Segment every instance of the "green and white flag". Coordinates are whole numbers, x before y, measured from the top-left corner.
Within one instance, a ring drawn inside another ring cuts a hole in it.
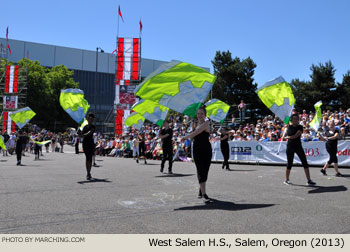
[[[0,136],[0,148],[4,150],[7,150],[6,146],[4,142],[3,136]]]
[[[289,84],[285,81],[283,77],[279,77],[264,84],[264,86],[258,89],[257,93],[259,97],[266,106],[286,124],[289,122],[291,114],[295,104],[295,99],[291,88]]]
[[[145,120],[145,118],[138,113],[137,112],[133,112],[125,119],[124,124],[125,125],[136,128],[134,129],[140,130]]]
[[[173,61],[159,67],[156,71],[152,73],[139,85],[135,88],[135,94],[145,100],[151,100],[175,111],[194,117],[196,116],[196,112],[199,106],[203,104],[215,81],[216,77],[205,70],[191,64],[177,61]]]
[[[64,89],[66,90],[61,90],[60,98],[59,100],[61,105],[65,112],[67,112],[71,117],[74,120],[79,124],[82,124],[84,120],[86,114],[90,106],[89,105],[87,101],[84,97],[84,93],[82,90],[78,89]]]
[[[168,108],[160,104],[150,100],[146,100],[142,99],[141,100],[132,106],[131,110],[135,111],[141,115],[146,119],[161,127],[163,124],[164,120],[165,120],[169,110]]]
[[[226,117],[230,107],[229,105],[217,99],[212,99],[214,100],[210,100],[206,103],[204,104],[206,105],[207,117],[217,122],[223,123]]]
[[[310,128],[311,127],[317,132],[321,122],[322,118],[322,110],[321,112],[322,101],[319,101],[315,104],[314,105],[316,112],[314,117],[310,124]]]
[[[12,120],[13,121],[15,122],[17,126],[21,129],[33,118],[36,114],[33,110],[28,107],[26,107],[13,112],[9,115]]]

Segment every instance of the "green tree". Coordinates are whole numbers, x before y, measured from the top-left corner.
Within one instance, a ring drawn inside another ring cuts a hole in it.
[[[308,100],[311,105],[315,104],[317,101],[322,100],[324,109],[333,109],[336,104],[336,94],[335,90],[336,86],[335,79],[334,75],[336,71],[330,60],[324,64],[320,63],[317,65],[312,64],[310,68],[312,72],[310,76],[311,80],[310,87],[307,91],[308,91]]]
[[[76,124],[62,108],[59,103],[60,90],[68,88],[78,88],[80,84],[73,81],[73,71],[69,71],[66,67],[62,65],[51,68],[52,69],[46,68],[40,65],[41,62],[22,59],[17,63],[21,67],[28,67],[27,90],[27,105],[36,112],[36,115],[31,122],[33,124],[37,124],[41,127],[52,129],[55,122],[59,122],[63,129],[69,126],[75,126]]]
[[[337,104],[345,110],[349,108],[350,108],[350,98],[349,100],[350,94],[350,71],[348,71],[343,75],[343,79],[341,83],[338,83],[336,90]]]
[[[221,100],[232,106],[231,111],[237,111],[237,106],[242,99],[246,104],[250,104],[249,108],[254,109],[260,108],[266,112],[266,110],[256,93],[257,85],[254,81],[253,74],[254,76],[254,71],[257,65],[250,57],[242,60],[238,57],[232,58],[231,51],[217,51],[215,57],[212,61],[214,72],[214,74],[218,77],[213,87],[213,97]]]
[[[314,110],[313,104],[309,100],[310,98],[309,91],[311,88],[311,83],[306,81],[302,81],[298,79],[293,79],[290,83],[294,96],[296,100],[295,107],[297,111],[301,111],[304,109],[308,110],[306,111]]]

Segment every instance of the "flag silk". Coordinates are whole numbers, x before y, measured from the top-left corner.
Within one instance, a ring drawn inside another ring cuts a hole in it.
[[[6,39],[8,43],[8,28],[7,26],[6,33]]]
[[[317,132],[321,122],[322,118],[322,110],[321,112],[322,101],[318,101],[314,106],[316,111],[315,115],[313,119],[310,123],[310,127],[314,129]]]
[[[79,124],[82,124],[84,120],[86,114],[90,106],[89,105],[87,101],[84,97],[84,93],[82,90],[78,89],[64,89],[66,90],[61,90],[60,99],[60,104],[62,107],[71,117],[74,120]]]
[[[31,135],[30,138],[35,144],[40,145],[44,145],[51,142],[51,140],[43,141],[44,142],[35,141]]]
[[[140,130],[145,120],[145,118],[138,113],[137,112],[133,112],[125,119],[124,124],[124,125],[128,126],[132,127],[131,126],[138,130]]]
[[[85,126],[88,125],[88,122],[85,117],[84,120],[82,124],[80,125],[79,130],[82,131]]]
[[[151,74],[140,84],[135,88],[135,94],[145,100],[151,100],[162,105],[178,112],[183,113],[192,117],[195,117],[197,108],[204,102],[216,79],[216,77],[205,70],[192,64],[176,61],[169,62],[171,63],[164,64]]]
[[[21,129],[33,118],[36,114],[33,110],[28,107],[26,107],[21,109],[20,109],[11,113],[10,116],[10,117],[14,123],[15,122],[17,126]]]
[[[7,45],[10,55],[12,55],[12,52],[9,44]]]
[[[223,123],[226,117],[230,107],[229,105],[217,99],[212,99],[214,100],[209,100],[206,104],[205,102],[207,114],[205,115],[211,119],[217,122]]]
[[[6,146],[4,142],[3,136],[0,135],[0,148],[4,150],[7,150]]]
[[[124,22],[122,14],[120,8],[120,4],[118,7],[118,13],[122,20]]]
[[[292,111],[295,103],[295,99],[291,87],[281,76],[264,84],[264,86],[258,89],[257,93],[262,102],[276,115],[286,124],[289,122]]]
[[[164,120],[165,120],[169,110],[168,108],[162,105],[150,100],[145,100],[141,99],[140,101],[133,105],[134,106],[130,109],[138,113],[144,117],[146,119],[161,127],[163,124]]]

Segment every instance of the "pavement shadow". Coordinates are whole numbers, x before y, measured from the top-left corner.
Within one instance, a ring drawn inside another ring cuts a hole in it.
[[[165,174],[157,176],[154,177],[158,178],[171,177],[183,177],[192,176],[196,174],[184,174],[174,173],[172,174]]]
[[[7,162],[9,160],[0,160],[0,162]]]
[[[106,183],[111,183],[112,181],[107,180],[109,179],[103,179],[93,178],[90,180],[80,181],[76,183],[82,184],[93,183],[97,183],[101,182]]]
[[[308,193],[319,193],[336,192],[347,191],[347,187],[343,186],[328,186],[330,187],[322,186],[315,186],[315,189],[309,191]]]
[[[212,199],[211,198],[212,202],[206,204],[193,206],[185,207],[174,209],[174,211],[191,210],[220,210],[235,211],[253,209],[263,208],[270,207],[274,206],[276,204],[235,204],[234,202],[215,200],[217,199]]]

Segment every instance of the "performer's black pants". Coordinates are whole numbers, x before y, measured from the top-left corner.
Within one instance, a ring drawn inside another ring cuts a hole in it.
[[[301,161],[304,168],[308,168],[309,167],[307,161],[304,150],[303,149],[301,144],[292,144],[288,143],[286,152],[288,164],[287,165],[287,169],[291,169],[293,164],[294,154],[296,153]]]
[[[172,168],[173,154],[172,146],[170,145],[164,145],[162,146],[163,152],[163,156],[161,164],[161,168],[164,168],[164,166],[167,159],[169,162],[169,170],[170,172]]]

